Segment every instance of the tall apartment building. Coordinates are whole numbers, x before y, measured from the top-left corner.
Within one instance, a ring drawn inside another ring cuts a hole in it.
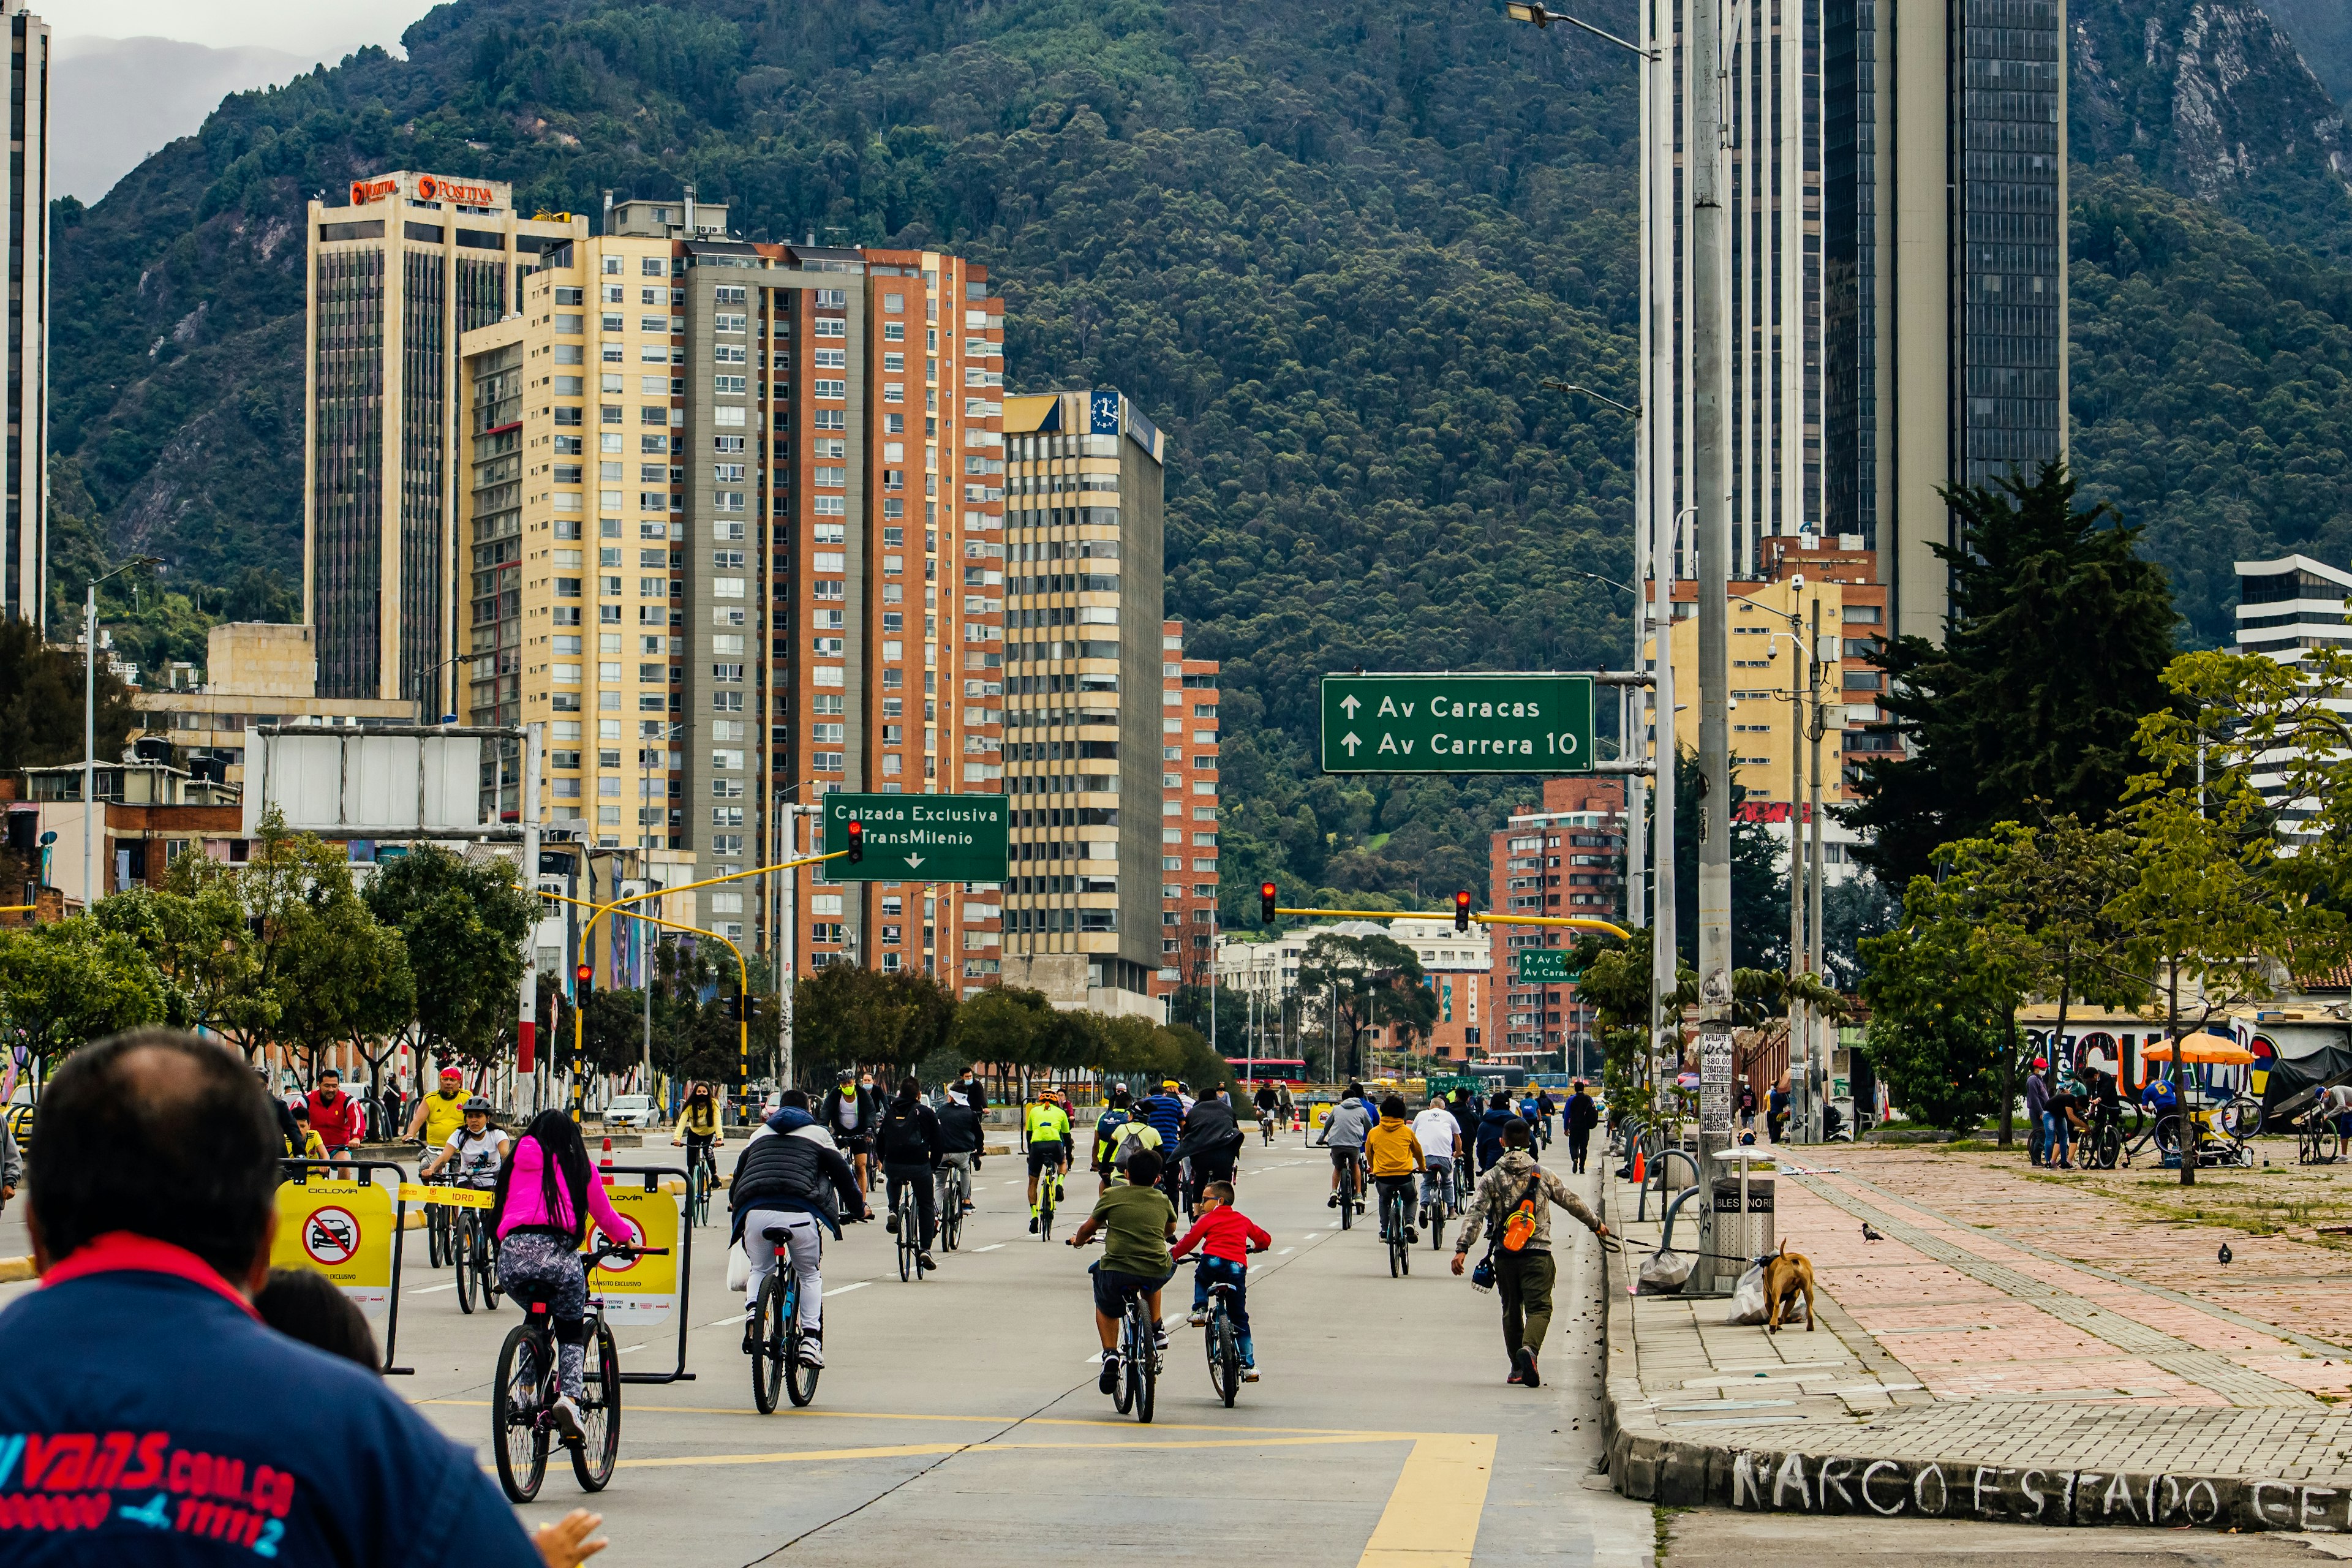
[[[1856,534],[1879,553],[1891,597],[1891,633],[1940,638],[1948,596],[1948,570],[1930,547],[1950,542],[1954,525],[1937,487],[1981,483],[2064,454],[2067,443],[2066,74],[2063,6],[2054,0],[1822,0],[1825,461],[1831,479],[1821,526],[1828,535]]]
[[[1004,893],[1004,973],[1061,1002],[1111,1013],[1158,1013],[1151,997],[1161,963],[1162,847],[1138,825],[1160,821],[1166,795],[1160,763],[1165,672],[1163,658],[1163,437],[1115,389],[1093,388],[1005,401],[1004,789],[1012,797],[1012,878]]]
[[[1624,907],[1623,870],[1627,827],[1622,780],[1556,778],[1544,781],[1542,804],[1521,808],[1490,836],[1490,909],[1494,913],[1621,920]],[[1567,1070],[1577,1070],[1580,1039],[1589,1040],[1592,1027],[1591,1009],[1579,999],[1574,984],[1518,984],[1512,954],[1523,949],[1573,947],[1574,940],[1559,928],[1488,926],[1491,991],[1502,998],[1500,1027],[1487,1026],[1486,1055],[1496,1060],[1517,1060],[1541,1068],[1542,1058],[1566,1053]]]
[[[1218,929],[1219,662],[1185,658],[1182,622],[1162,622],[1160,965],[1151,994],[1165,997],[1178,987],[1212,985]]]
[[[2235,652],[2263,655],[2284,665],[2300,666],[2307,650],[2352,648],[2352,616],[2346,614],[2346,601],[2352,598],[2352,572],[2299,553],[2267,561],[2240,561],[2234,563],[2240,590]],[[2286,797],[2287,784],[2284,773],[2268,770],[2254,776],[2254,787],[2273,802],[2288,832],[2297,832],[2316,808],[2315,801]]]
[[[309,204],[306,331],[305,621],[317,629],[317,695],[337,699],[409,700],[427,718],[459,710],[453,660],[463,657],[459,549],[459,340],[465,332],[499,321],[519,309],[524,278],[548,247],[586,238],[584,216],[516,214],[505,183],[400,170],[352,183],[343,205]]]
[[[1726,429],[1734,576],[1754,574],[1766,540],[1819,527],[1822,503],[1822,159],[1819,47],[1822,0],[1747,0],[1726,7],[1724,202],[1730,247],[1726,339],[1730,347]],[[1671,221],[1653,235],[1652,273],[1665,282],[1644,294],[1645,377],[1641,403],[1664,416],[1644,423],[1650,445],[1652,516],[1678,521],[1678,571],[1696,573],[1691,491],[1694,389],[1689,381],[1691,261],[1684,224],[1688,197],[1684,171],[1690,128],[1683,37],[1692,7],[1682,0],[1660,6],[1673,89],[1668,139],[1654,131],[1644,136],[1646,205],[1672,192]],[[1646,121],[1654,128],[1661,117],[1654,95],[1643,103]],[[1644,71],[1644,85],[1655,89],[1657,73]]]
[[[725,237],[725,208],[690,202],[626,202],[611,209],[604,234],[551,249],[524,280],[519,314],[465,338],[472,714],[481,722],[547,720],[549,807],[597,847],[689,852],[698,878],[752,869],[783,849],[782,805],[811,804],[826,792],[997,793],[1003,693],[1002,310],[980,268],[935,252],[746,244]],[[840,883],[802,877],[788,910],[780,889],[746,883],[697,891],[694,923],[767,947],[786,920],[810,968],[842,961],[984,984],[998,962],[995,887]]]
[[[9,289],[5,349],[5,446],[0,449],[0,496],[5,496],[5,552],[0,559],[0,604],[7,614],[47,628],[47,379],[49,285],[49,26],[20,0],[0,0],[0,14],[8,19],[11,49],[10,189],[6,237]]]

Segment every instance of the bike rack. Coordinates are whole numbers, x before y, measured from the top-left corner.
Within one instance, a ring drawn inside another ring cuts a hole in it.
[[[694,1228],[684,1211],[684,1194],[680,1194],[679,1233],[682,1239],[678,1262],[678,1297],[675,1310],[678,1323],[677,1368],[665,1373],[624,1372],[617,1374],[621,1384],[660,1384],[696,1380],[696,1374],[686,1370],[688,1338],[690,1323],[691,1260]],[[614,1165],[596,1167],[595,1175],[641,1175],[644,1179],[644,1190],[651,1194],[660,1192],[660,1178],[668,1174],[690,1181],[688,1172],[676,1166]]]
[[[1676,1147],[1662,1149],[1656,1156],[1658,1187],[1662,1204],[1667,1201],[1669,1190],[1667,1186],[1671,1160],[1680,1158],[1691,1166],[1691,1181],[1689,1189],[1696,1189],[1700,1184],[1700,1173],[1697,1160],[1689,1151]]]
[[[304,1159],[283,1159],[280,1168],[292,1173],[282,1184],[308,1185],[308,1173],[313,1170],[332,1173],[341,1171],[390,1171],[394,1175],[393,1192],[395,1206],[392,1277],[382,1375],[414,1375],[414,1369],[394,1364],[404,1253],[405,1200],[400,1195],[399,1187],[406,1179],[405,1168],[394,1162],[356,1160],[318,1161]]]
[[[1683,1204],[1701,1190],[1695,1181],[1692,1185],[1676,1194],[1664,1211],[1662,1235],[1657,1251],[1661,1253],[1670,1249],[1673,1226],[1676,1214]]]

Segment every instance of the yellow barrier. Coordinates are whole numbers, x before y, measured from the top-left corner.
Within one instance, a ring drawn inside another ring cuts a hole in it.
[[[36,1278],[35,1260],[30,1255],[25,1257],[0,1258],[0,1284],[22,1282]]]

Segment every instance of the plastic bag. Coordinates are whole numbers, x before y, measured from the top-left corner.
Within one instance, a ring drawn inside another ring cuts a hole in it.
[[[728,1289],[731,1292],[740,1293],[746,1290],[750,1275],[749,1259],[742,1244],[739,1241],[730,1247],[728,1257],[726,1278]]]
[[[1768,1316],[1763,1268],[1759,1263],[1751,1263],[1742,1273],[1737,1283],[1726,1321],[1732,1324],[1762,1324]]]
[[[1663,1250],[1643,1258],[1638,1270],[1636,1290],[1638,1294],[1663,1294],[1678,1292],[1684,1289],[1693,1269],[1694,1260],[1669,1250]]]

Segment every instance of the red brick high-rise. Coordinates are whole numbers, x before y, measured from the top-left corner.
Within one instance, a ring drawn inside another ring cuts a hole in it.
[[[1626,839],[1623,783],[1615,779],[1560,778],[1545,780],[1541,805],[1524,805],[1490,837],[1490,909],[1493,913],[1622,920],[1624,908],[1623,861]],[[1486,1035],[1488,1059],[1512,1059],[1534,1068],[1556,1070],[1565,1051],[1567,1070],[1579,1071],[1578,1043],[1592,1032],[1591,1010],[1581,1003],[1573,985],[1515,985],[1511,952],[1521,948],[1573,946],[1573,935],[1562,928],[1489,926],[1497,1018]],[[1587,1047],[1580,1069],[1588,1073],[1598,1069],[1598,1047]]]

